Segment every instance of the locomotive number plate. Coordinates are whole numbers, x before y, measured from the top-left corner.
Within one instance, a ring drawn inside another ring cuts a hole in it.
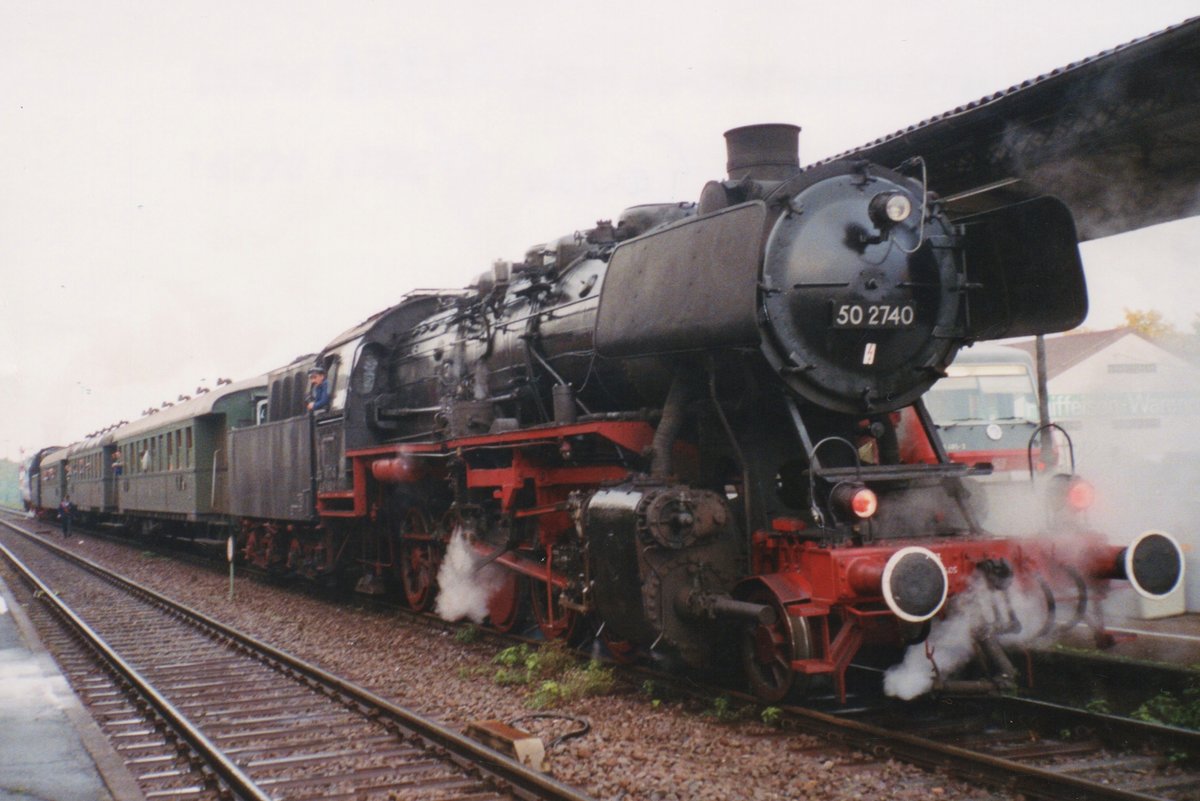
[[[915,307],[911,304],[841,304],[835,307],[832,324],[834,329],[895,329],[912,327],[915,322]]]

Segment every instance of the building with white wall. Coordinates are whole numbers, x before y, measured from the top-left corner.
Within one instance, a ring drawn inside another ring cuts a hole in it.
[[[1078,472],[1097,485],[1097,500],[1092,516],[1094,525],[1120,542],[1150,528],[1170,531],[1185,545],[1191,574],[1187,588],[1187,607],[1200,612],[1200,366],[1128,328],[1046,337],[1048,393],[1051,420],[1063,426],[1073,440]],[[1033,340],[1009,344],[1035,353]]]
[[[1046,338],[1050,417],[1064,426],[1077,441],[1078,455],[1092,458],[1148,460],[1154,462],[1169,462],[1187,456],[1200,456],[1200,367],[1127,328],[1066,335]],[[1033,353],[1034,345],[1031,340],[1013,344]]]

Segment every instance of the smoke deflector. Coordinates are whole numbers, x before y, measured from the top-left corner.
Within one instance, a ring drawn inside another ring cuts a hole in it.
[[[1087,292],[1072,213],[1056,198],[1046,196],[957,220],[965,230],[965,245],[967,305],[966,334],[973,339],[984,340],[1051,333],[1067,330],[1079,325],[1087,314]]]

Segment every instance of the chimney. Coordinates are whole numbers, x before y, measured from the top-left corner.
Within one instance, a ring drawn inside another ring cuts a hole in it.
[[[745,126],[729,130],[724,134],[727,146],[727,167],[729,179],[735,181],[745,178],[770,181],[783,181],[800,171],[798,140],[801,127],[789,124],[775,123]]]

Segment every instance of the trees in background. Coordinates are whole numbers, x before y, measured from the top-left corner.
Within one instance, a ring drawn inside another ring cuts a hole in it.
[[[0,459],[0,505],[21,508],[18,479],[19,464],[5,459]]]
[[[1195,361],[1200,361],[1200,312],[1194,315],[1190,332],[1182,332],[1172,323],[1164,319],[1162,313],[1154,309],[1147,310],[1125,308],[1125,325],[1145,337],[1185,358]]]

